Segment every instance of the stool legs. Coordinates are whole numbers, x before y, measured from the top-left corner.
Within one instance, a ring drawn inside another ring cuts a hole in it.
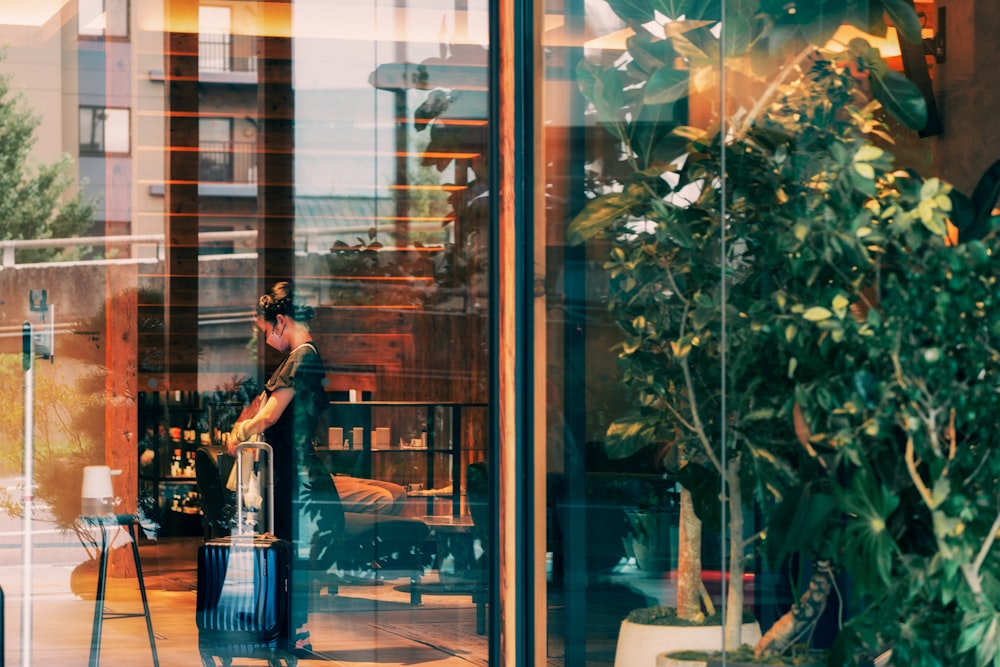
[[[129,532],[132,539],[132,549],[137,572],[138,584],[140,589],[148,635],[149,639],[154,667],[159,667],[157,651],[155,645],[155,641],[150,612],[138,549],[137,535],[135,529],[135,522],[129,523]]]
[[[99,567],[89,667],[99,667],[100,646],[104,616],[104,602],[106,590],[106,582],[108,555],[107,526],[101,525],[101,552]],[[127,521],[128,529],[132,544],[132,549],[142,601],[154,667],[159,667],[159,665],[147,596],[143,578],[138,548],[137,534],[135,530],[135,519]],[[134,617],[139,615],[119,613],[108,616],[114,618]],[[121,519],[118,525],[124,525]]]
[[[92,637],[89,667],[98,667],[104,608],[104,602],[108,553],[107,546],[107,531],[105,526],[100,526],[101,536],[101,553],[100,557]]]

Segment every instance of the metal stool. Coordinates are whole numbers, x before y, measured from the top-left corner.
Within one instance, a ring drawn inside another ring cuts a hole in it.
[[[135,528],[138,523],[138,517],[130,514],[116,514],[103,517],[81,517],[82,521],[89,525],[99,527],[101,534],[101,550],[89,666],[98,667],[103,620],[145,616],[154,667],[159,667],[149,608],[138,549],[137,536]],[[137,577],[144,610],[143,614],[136,613],[104,612],[104,603],[108,556],[108,527],[123,526],[127,527],[131,539],[133,555],[137,572]]]

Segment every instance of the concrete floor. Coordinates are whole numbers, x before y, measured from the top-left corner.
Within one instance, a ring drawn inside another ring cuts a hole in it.
[[[469,593],[425,594],[419,607],[410,604],[406,578],[388,580],[381,584],[340,585],[337,595],[325,595],[317,588],[311,593],[309,622],[315,655],[298,659],[298,666],[383,667],[487,667],[487,640],[475,632],[476,609]],[[48,528],[36,536],[30,588],[32,637],[28,650],[22,650],[22,622],[24,617],[21,534],[16,530],[0,531],[0,585],[4,594],[3,665],[81,667],[89,664],[97,582],[92,550],[85,549],[77,535]],[[159,660],[162,667],[196,667],[202,664],[195,621],[197,549],[202,538],[162,538],[156,542],[140,541],[140,552]],[[585,642],[587,667],[604,667],[613,664],[618,625],[630,607],[651,603],[671,589],[670,582],[628,573],[588,584],[587,628],[572,635]],[[153,664],[144,617],[105,619],[100,647],[100,664],[106,667],[140,667]],[[109,577],[105,612],[142,613],[137,577]],[[563,666],[563,621],[568,603],[557,588],[550,592],[548,665]],[[235,659],[231,665],[267,665],[267,660]],[[433,571],[424,580],[433,584]]]
[[[315,594],[311,600],[310,627],[315,655],[297,659],[300,667],[340,665],[345,667],[380,666],[467,667],[471,664],[485,665],[485,637],[474,636],[475,609],[470,597],[462,595],[425,596],[422,606],[410,606],[408,593],[397,588],[407,583],[405,579],[374,585],[341,586],[337,596]],[[22,568],[12,564],[0,567],[0,581],[5,595],[3,632],[5,665],[84,666],[89,664],[95,605],[96,575],[92,568],[83,573],[70,543],[65,545],[66,555],[33,565],[30,584],[32,641],[27,651],[22,650],[23,590]],[[142,544],[140,550],[159,663],[163,667],[195,667],[201,664],[195,615],[196,554],[199,538],[173,538]],[[108,578],[105,613],[139,613],[139,618],[105,618],[100,645],[100,664],[106,667],[139,667],[153,664],[137,578]],[[236,658],[232,665],[265,665],[267,660]],[[466,656],[461,658],[448,652],[448,646]],[[424,641],[401,637],[400,631]],[[446,644],[445,651],[427,643]]]

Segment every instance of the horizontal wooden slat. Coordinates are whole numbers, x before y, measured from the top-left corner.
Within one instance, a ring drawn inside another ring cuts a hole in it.
[[[402,366],[414,357],[413,335],[406,333],[374,333],[328,334],[314,331],[313,335],[323,360],[334,371],[337,367],[352,366]]]
[[[370,308],[330,307],[318,307],[314,319],[309,323],[314,335],[357,333],[361,336],[370,331],[401,333],[411,332],[413,328],[412,315],[410,311],[388,308],[384,309]]]
[[[355,390],[362,392],[371,392],[373,395],[377,389],[377,374],[373,371],[359,371],[341,371],[328,372],[326,375],[326,390],[329,392],[337,392]]]

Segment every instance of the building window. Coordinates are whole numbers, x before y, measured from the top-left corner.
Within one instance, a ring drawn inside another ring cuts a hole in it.
[[[79,20],[78,34],[83,37],[106,38],[127,38],[129,34],[129,7],[128,0],[79,0],[78,22]]]
[[[232,136],[233,130],[233,120],[228,118],[200,118],[199,123],[199,146],[200,150],[199,171],[199,180],[206,181],[228,183],[234,182],[234,149]]]
[[[252,36],[233,34],[231,24],[231,7],[207,6],[199,6],[199,70],[203,72],[256,72],[255,44]]]
[[[80,106],[79,118],[80,130],[80,154],[104,154],[113,153],[128,154],[130,150],[130,114],[129,109]]]

